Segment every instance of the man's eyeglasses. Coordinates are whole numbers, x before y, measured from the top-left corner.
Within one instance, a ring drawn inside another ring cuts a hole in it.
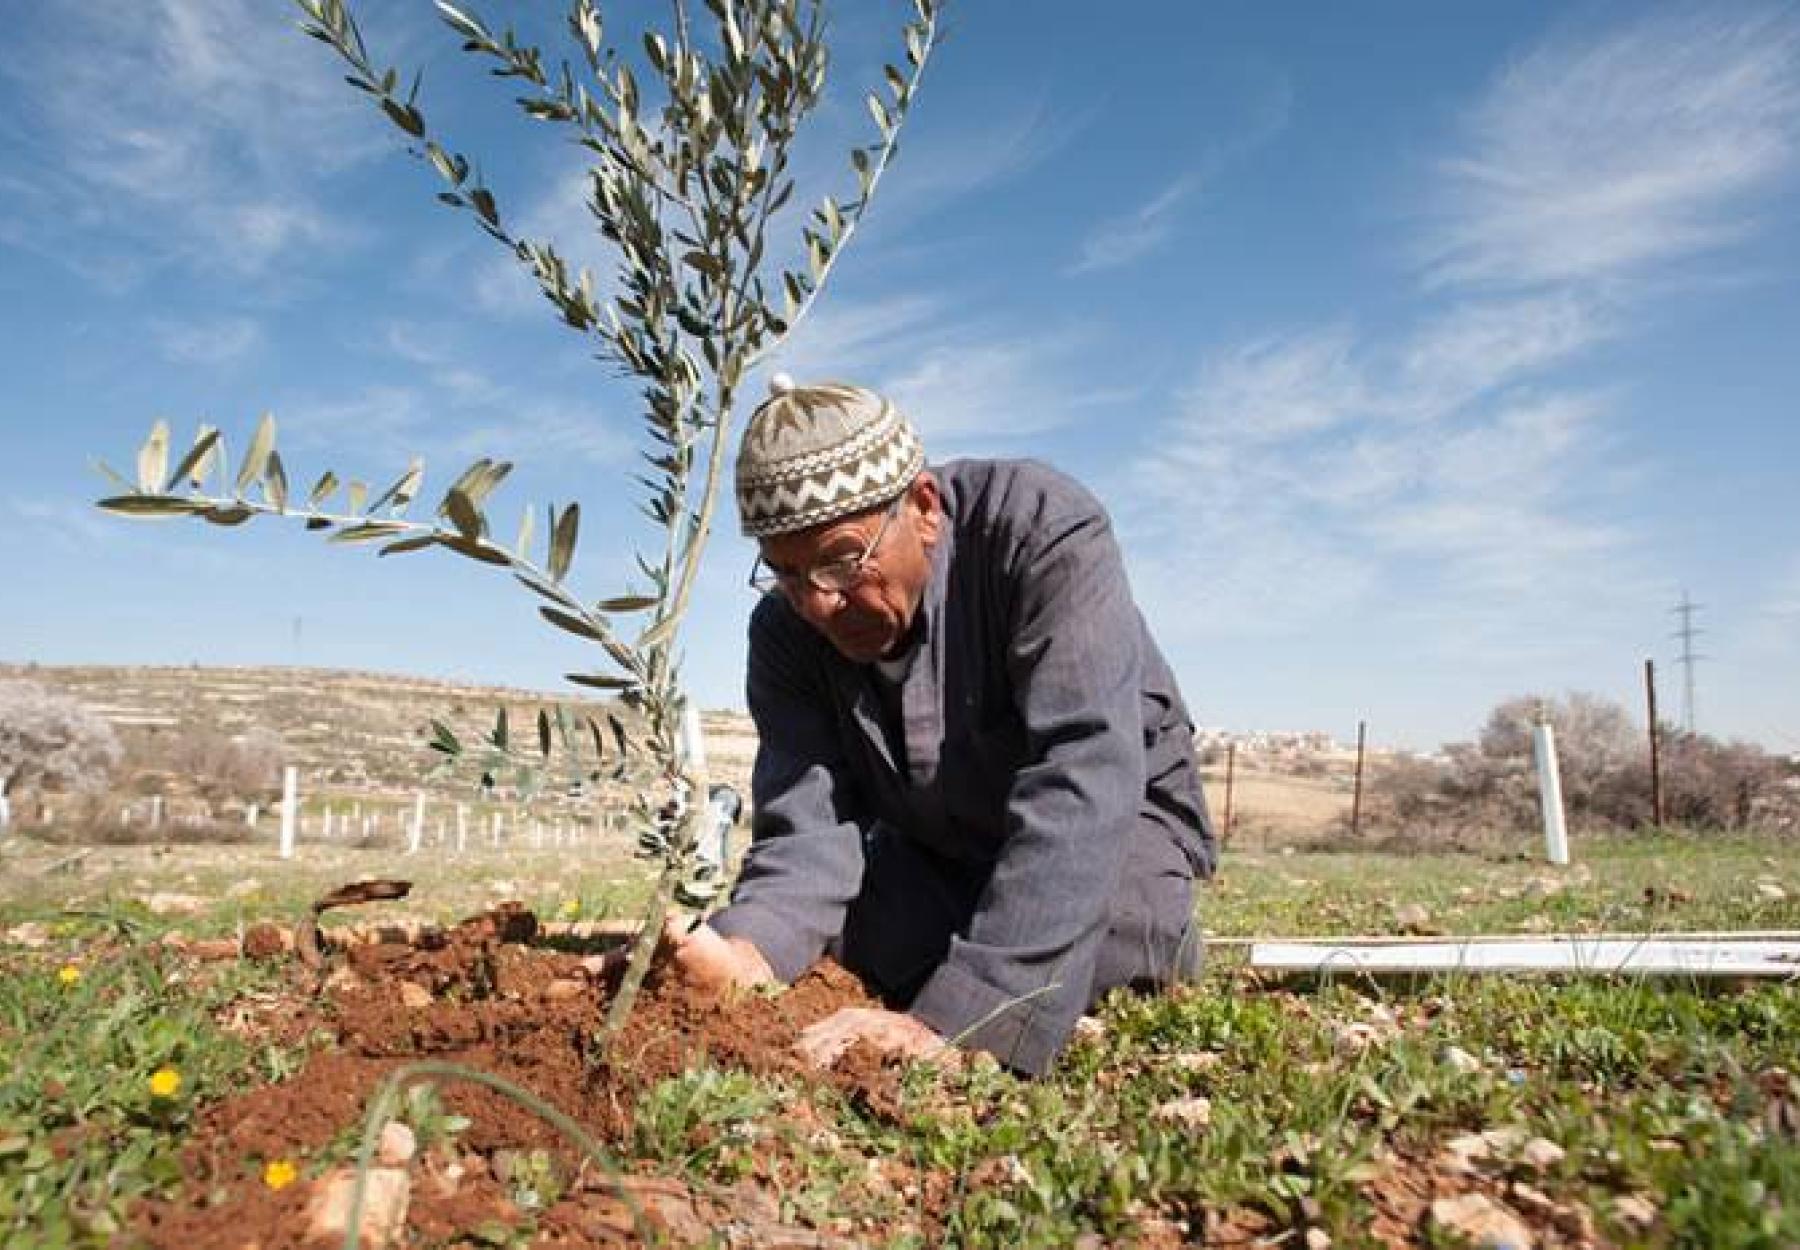
[[[868,563],[874,555],[906,496],[903,492],[889,505],[873,538],[861,552],[855,555],[836,558],[817,564],[806,570],[779,572],[764,565],[759,555],[748,580],[751,587],[763,594],[780,592],[791,594],[806,586],[825,594],[846,595],[866,577]]]

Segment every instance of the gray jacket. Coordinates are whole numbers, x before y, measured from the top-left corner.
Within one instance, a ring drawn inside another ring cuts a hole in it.
[[[1035,461],[957,461],[935,468],[947,513],[924,598],[917,653],[896,694],[886,698],[871,668],[845,659],[779,596],[769,596],[752,612],[747,696],[760,738],[753,778],[752,842],[729,906],[711,922],[721,933],[750,938],[785,982],[799,976],[840,933],[863,878],[865,836],[899,834],[987,877],[974,916],[907,1009],[934,1029],[1041,1069],[1059,1048],[1088,1000],[1094,958],[1132,839],[1151,839],[1179,872],[1210,876],[1216,850],[1193,757],[1191,721],[1172,674],[1133,602],[1109,518],[1090,492]],[[1007,1012],[1024,997],[1044,1009]]]

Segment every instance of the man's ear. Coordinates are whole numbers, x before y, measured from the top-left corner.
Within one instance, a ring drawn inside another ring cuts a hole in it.
[[[934,548],[940,536],[945,517],[940,486],[929,470],[921,470],[908,489],[909,504],[916,512],[915,522],[922,542],[927,549]]]

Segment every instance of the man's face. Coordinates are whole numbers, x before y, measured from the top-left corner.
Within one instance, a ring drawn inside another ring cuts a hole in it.
[[[893,651],[909,633],[930,577],[930,554],[938,540],[942,519],[938,485],[928,472],[921,472],[901,500],[886,528],[882,528],[888,505],[809,529],[760,540],[762,562],[782,578],[780,592],[808,624],[820,632],[845,657],[856,663],[870,663]],[[856,559],[880,537],[851,587],[841,592],[822,591],[810,585],[806,572],[835,561]]]

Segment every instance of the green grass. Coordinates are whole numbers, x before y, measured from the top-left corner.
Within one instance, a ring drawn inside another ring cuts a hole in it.
[[[866,1240],[879,1227],[895,1246],[1069,1246],[1085,1233],[1124,1243],[1162,1222],[1171,1237],[1199,1239],[1209,1217],[1259,1219],[1267,1237],[1321,1226],[1339,1248],[1374,1244],[1386,1186],[1423,1170],[1458,1136],[1503,1128],[1562,1148],[1541,1171],[1502,1149],[1484,1166],[1483,1191],[1512,1200],[1514,1180],[1618,1246],[1779,1248],[1800,1244],[1800,1143],[1770,1125],[1769,1097],[1800,1052],[1800,987],[1767,983],[1745,988],[1680,980],[1442,976],[1392,984],[1351,977],[1307,985],[1259,985],[1224,957],[1201,984],[1161,998],[1116,998],[1048,1079],[1024,1083],[980,1063],[947,1079],[915,1075],[899,1122],[870,1116],[832,1093],[703,1068],[641,1092],[634,1156],[703,1183],[731,1184],[782,1158],[781,1213]],[[284,866],[271,857],[97,854],[75,871],[33,878],[0,897],[0,929],[31,919],[48,927],[49,947],[0,953],[0,1244],[102,1245],[129,1199],[167,1184],[182,1127],[200,1103],[284,1069],[292,1056],[251,1052],[212,1025],[213,1009],[254,983],[253,969],[221,967],[197,984],[145,952],[141,939],[176,925],[190,932],[227,932],[244,919],[297,916],[308,898],[353,875],[413,875],[421,884],[407,914],[451,921],[494,898],[496,880],[548,916],[574,898],[584,919],[621,910],[639,896],[641,873],[618,862],[571,871],[571,858],[546,852],[403,858],[330,848]],[[1452,933],[1800,928],[1800,864],[1779,840],[1670,835],[1576,843],[1577,868],[1559,872],[1528,856],[1232,855],[1203,908],[1205,926],[1217,935],[1394,932],[1397,908],[1423,905],[1431,927]],[[151,917],[140,900],[159,889],[210,895],[248,877],[261,883],[190,918]],[[1655,1222],[1641,1229],[1614,1210],[1617,1198],[1636,1195],[1654,1204]],[[1169,1118],[1178,1098],[1210,1100],[1204,1126]],[[177,1098],[154,1098],[148,1081],[163,1066],[183,1075]],[[73,961],[84,974],[71,986],[56,974]],[[945,1213],[941,1227],[923,1221],[928,1204]],[[1421,1230],[1415,1244],[1450,1244]]]
[[[163,960],[110,923],[80,919],[59,924],[59,951],[25,959],[0,951],[0,1244],[51,1247],[105,1244],[121,1227],[125,1209],[134,1198],[161,1190],[177,1178],[176,1148],[197,1107],[251,1083],[277,1078],[291,1070],[292,1056],[275,1049],[250,1047],[213,1024],[214,1011],[257,987],[263,975],[252,966],[225,965],[200,977]]]

